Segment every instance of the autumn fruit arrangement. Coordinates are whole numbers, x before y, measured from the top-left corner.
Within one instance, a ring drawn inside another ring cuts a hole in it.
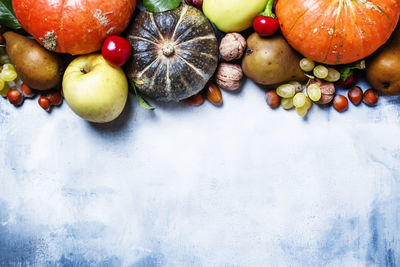
[[[201,105],[206,99],[219,107],[223,101],[223,93],[239,90],[243,85],[244,79],[248,78],[265,90],[267,104],[272,108],[295,109],[300,116],[305,116],[313,105],[331,105],[340,113],[348,109],[349,101],[356,106],[362,102],[370,106],[377,105],[379,94],[400,95],[400,29],[397,25],[400,14],[400,2],[391,0],[369,1],[324,0],[317,3],[313,0],[173,0],[143,0],[144,10],[135,12],[136,0],[82,1],[43,0],[39,2],[32,0],[2,0],[0,14],[5,50],[0,51],[0,93],[16,106],[21,105],[24,98],[31,98],[41,93],[38,102],[43,109],[50,111],[52,106],[59,106],[64,98],[72,111],[85,120],[98,123],[110,122],[121,114],[126,103],[129,91],[135,94],[139,105],[146,109],[154,109],[145,99],[161,102],[185,102],[195,106]],[[366,78],[372,88],[364,92],[357,84],[361,76]],[[337,88],[347,88],[347,95],[337,94]]]

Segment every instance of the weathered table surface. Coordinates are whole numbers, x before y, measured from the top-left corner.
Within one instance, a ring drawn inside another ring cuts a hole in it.
[[[177,104],[158,105],[155,111],[141,110],[131,95],[123,115],[112,123],[105,125],[91,124],[74,115],[66,103],[48,114],[39,107],[36,100],[26,102],[18,110],[0,98],[0,266],[281,266],[400,266],[400,193],[400,97],[381,97],[378,107],[350,106],[347,112],[340,114],[332,108],[321,108],[315,105],[305,119],[298,117],[295,111],[271,110],[265,103],[263,91],[248,80],[242,91],[235,94],[224,92],[224,104],[220,109],[207,102],[199,107]]]

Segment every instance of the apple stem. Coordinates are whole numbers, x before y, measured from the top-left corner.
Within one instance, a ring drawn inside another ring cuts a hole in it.
[[[276,18],[276,15],[272,12],[274,11],[272,11],[275,0],[269,0],[264,11],[260,15],[268,17]]]

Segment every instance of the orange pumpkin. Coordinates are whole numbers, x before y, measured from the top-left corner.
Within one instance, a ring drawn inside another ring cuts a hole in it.
[[[333,65],[350,63],[369,56],[387,41],[394,30],[399,19],[400,8],[400,4],[399,0],[338,0],[334,1],[330,0],[278,0],[276,4],[276,14],[280,22],[282,33],[292,47],[304,56],[319,62]]]
[[[136,0],[47,0],[12,0],[13,9],[19,22],[25,30],[29,33],[48,50],[63,53],[69,53],[74,55],[90,53],[100,49],[103,41],[110,35],[118,35],[125,29],[129,22],[136,5]]]

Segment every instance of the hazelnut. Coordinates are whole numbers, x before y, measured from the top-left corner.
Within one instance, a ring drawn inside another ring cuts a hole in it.
[[[219,66],[215,77],[217,85],[221,88],[222,88],[226,90],[232,91],[236,90],[240,88],[243,77],[243,73],[241,68],[240,65],[228,63],[221,63]]]
[[[238,33],[229,33],[225,35],[225,36],[222,40],[219,49],[221,57],[226,61],[238,60],[242,57],[244,52],[246,48],[246,41],[244,37],[240,34]]]
[[[321,91],[321,97],[319,101],[318,101],[314,103],[321,104],[326,104],[330,103],[333,99],[335,95],[336,91],[334,83],[322,81],[318,79],[314,80],[312,80],[311,79],[310,84],[316,84],[320,87]]]

